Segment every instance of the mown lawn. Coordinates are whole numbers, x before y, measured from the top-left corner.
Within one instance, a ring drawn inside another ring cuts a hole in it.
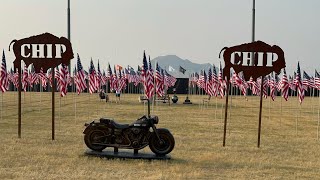
[[[318,120],[319,98],[306,98],[300,107],[297,98],[291,98],[286,102],[278,97],[274,103],[268,99],[264,99],[262,125],[261,147],[257,148],[258,111],[259,97],[248,97],[247,102],[243,96],[232,97],[232,103],[229,114],[226,147],[222,147],[224,108],[224,99],[211,99],[209,105],[202,106],[202,100],[205,96],[191,96],[192,105],[182,105],[185,96],[179,95],[179,102],[170,106],[161,103],[153,105],[152,114],[158,115],[160,119],[158,126],[170,129],[176,139],[176,145],[171,154],[172,159],[167,161],[130,160],[108,159],[84,156],[84,152],[87,148],[84,143],[82,132],[84,128],[83,124],[99,117],[111,117],[121,123],[129,123],[146,113],[146,105],[138,102],[139,95],[123,94],[120,103],[115,103],[115,94],[109,94],[112,101],[107,103],[99,100],[97,94],[91,95],[85,94],[75,95],[69,92],[67,97],[61,98],[56,93],[56,140],[51,141],[51,93],[22,93],[22,139],[17,137],[17,93],[7,92],[2,95],[0,127],[0,179],[318,179],[320,175],[320,149],[318,137]],[[142,151],[150,152],[148,147]]]

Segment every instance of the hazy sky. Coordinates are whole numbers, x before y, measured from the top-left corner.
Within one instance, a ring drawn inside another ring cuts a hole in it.
[[[71,0],[71,40],[75,55],[79,53],[83,66],[87,69],[91,56],[96,64],[99,58],[101,67],[105,69],[107,63],[133,66],[135,68],[142,63],[143,50],[153,58],[162,55],[174,54],[184,59],[188,59],[197,63],[219,63],[218,55],[223,46],[233,46],[251,41],[252,21],[252,0]],[[271,45],[275,44],[280,46],[284,51],[289,73],[296,69],[297,60],[301,61],[301,68],[314,76],[314,68],[320,70],[320,63],[318,53],[320,49],[320,21],[319,0],[256,0],[256,40],[262,40]],[[8,52],[9,43],[14,39],[19,39],[48,32],[58,36],[67,36],[67,0],[1,0],[0,7],[0,48],[6,51],[8,68],[12,67],[12,62],[14,58],[13,52]],[[73,58],[72,65],[76,62]]]

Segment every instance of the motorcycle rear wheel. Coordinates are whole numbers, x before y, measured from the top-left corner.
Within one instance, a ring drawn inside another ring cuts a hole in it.
[[[171,152],[173,149],[175,145],[175,141],[173,136],[169,131],[161,130],[163,129],[158,129],[157,131],[162,142],[162,145],[159,141],[156,135],[154,134],[152,135],[149,144],[149,148],[150,146],[151,151],[157,155],[161,155],[162,156],[167,154]]]
[[[107,147],[108,146],[101,145],[97,145],[93,143],[103,143],[102,140],[105,135],[105,133],[103,131],[99,130],[93,130],[89,131],[89,132],[85,134],[84,139],[85,143],[87,146],[89,148],[95,151],[101,151]]]

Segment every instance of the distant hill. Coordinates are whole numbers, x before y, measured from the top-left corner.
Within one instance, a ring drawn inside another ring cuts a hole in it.
[[[203,64],[200,64],[194,63],[187,59],[184,60],[179,57],[175,55],[168,55],[164,56],[160,56],[155,58],[151,60],[151,61],[153,68],[156,62],[157,62],[161,68],[166,69],[168,73],[172,75],[177,78],[188,78],[191,73],[195,72],[199,72],[204,69],[207,73],[210,66],[212,69],[212,64],[207,63]],[[182,74],[179,70],[180,66],[187,70],[186,71],[185,74]],[[171,67],[170,69],[168,68]]]

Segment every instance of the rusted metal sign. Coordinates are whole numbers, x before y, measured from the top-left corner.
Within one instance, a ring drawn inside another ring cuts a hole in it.
[[[225,146],[226,135],[227,121],[228,101],[230,73],[230,68],[233,68],[236,73],[243,72],[244,78],[248,81],[251,76],[254,80],[261,76],[260,102],[259,120],[258,131],[258,141],[257,146],[260,147],[261,123],[262,109],[263,81],[264,77],[272,72],[280,73],[281,69],[286,67],[285,59],[283,50],[279,46],[275,45],[271,46],[261,41],[254,41],[256,42],[247,43],[231,47],[225,47],[221,50],[219,54],[220,59],[221,52],[224,51],[223,56],[225,64],[223,71],[224,75],[227,79],[228,83],[227,83],[225,112],[224,131],[223,142],[223,146]]]
[[[42,34],[18,40],[13,40],[9,46],[9,50],[12,43],[13,43],[13,50],[16,58],[14,61],[14,69],[18,68],[21,60],[23,60],[28,68],[29,64],[33,64],[36,72],[40,72],[41,66],[45,73],[49,68],[57,66],[62,63],[68,65],[70,60],[74,58],[71,44],[69,40],[63,37],[59,38],[49,33]]]
[[[232,68],[238,73],[242,71],[246,80],[247,80],[251,77],[254,79],[258,78],[258,77],[267,75],[273,72],[280,73],[281,69],[286,67],[284,53],[280,47],[276,45],[271,46],[261,41],[255,41],[255,42],[243,44],[231,47],[225,47],[220,51],[219,58],[222,51],[224,51],[223,56],[225,64],[223,71],[225,76],[227,76],[230,80],[230,68]]]
[[[74,57],[72,48],[71,44],[69,40],[63,37],[59,38],[49,33],[42,34],[18,40],[14,40],[10,43],[9,48],[9,52],[11,44],[13,44],[13,50],[16,58],[13,63],[14,63],[14,70],[18,69],[19,74],[18,101],[18,137],[21,138],[21,90],[22,86],[21,79],[21,61],[23,60],[28,68],[29,64],[33,64],[36,72],[40,72],[41,67],[45,73],[50,67],[52,71],[52,119],[52,140],[54,140],[55,110],[54,95],[55,91],[54,74],[55,73],[54,68],[62,63],[69,66],[70,60]]]

